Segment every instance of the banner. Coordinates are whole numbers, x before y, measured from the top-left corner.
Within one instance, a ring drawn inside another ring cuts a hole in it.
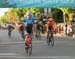
[[[22,8],[26,7],[24,8],[29,7],[27,8],[34,7],[45,8],[49,8],[54,7],[52,8],[61,7],[65,7],[74,8],[75,6],[75,0],[0,0],[0,8],[5,7],[15,7]]]

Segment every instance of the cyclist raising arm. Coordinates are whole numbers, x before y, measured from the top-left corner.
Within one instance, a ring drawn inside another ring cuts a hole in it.
[[[32,13],[27,13],[26,16],[27,17],[23,19],[23,23],[25,23],[26,31],[29,35],[32,34],[32,33],[33,29],[32,31],[33,23],[35,20],[34,16],[33,18],[31,14]],[[27,37],[26,35],[25,42],[26,44],[27,38]]]

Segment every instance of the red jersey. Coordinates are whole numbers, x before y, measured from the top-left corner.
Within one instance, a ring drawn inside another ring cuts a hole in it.
[[[56,22],[52,19],[54,18],[50,18],[47,23],[47,25],[53,27],[55,23]]]

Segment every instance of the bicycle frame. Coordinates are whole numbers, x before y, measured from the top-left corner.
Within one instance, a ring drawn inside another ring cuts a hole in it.
[[[40,30],[37,30],[36,33],[36,38],[39,40],[41,40],[41,35]]]
[[[49,30],[47,35],[50,37],[53,37],[53,30]]]
[[[29,47],[30,49],[30,46],[32,39],[31,35],[27,35],[26,44],[28,49]]]
[[[53,31],[52,30],[48,32],[47,37],[47,42],[49,46],[50,42],[52,46],[54,46],[54,42]]]
[[[26,49],[26,53],[29,53],[30,56],[32,53],[32,36],[31,35],[27,35],[26,40],[26,47],[27,45]]]

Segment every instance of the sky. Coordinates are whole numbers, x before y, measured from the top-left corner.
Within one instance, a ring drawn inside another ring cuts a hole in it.
[[[9,10],[9,8],[0,8],[0,16],[2,16],[6,13],[5,12]]]

